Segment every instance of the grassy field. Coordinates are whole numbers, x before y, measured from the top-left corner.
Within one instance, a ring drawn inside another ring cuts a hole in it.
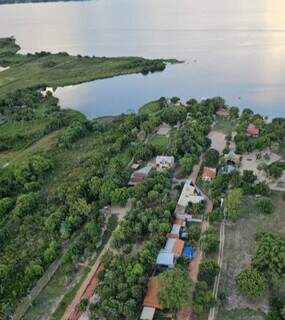
[[[149,141],[149,143],[153,145],[164,149],[167,148],[169,142],[169,138],[168,138],[164,136],[163,136],[156,135],[152,137]]]
[[[24,320],[38,319],[42,317],[50,316],[53,311],[53,306],[57,304],[61,300],[59,307],[52,319],[60,319],[60,315],[62,315],[64,311],[70,300],[67,298],[72,297],[77,290],[81,283],[80,279],[84,279],[86,275],[90,269],[86,267],[77,268],[71,272],[67,273],[64,267],[63,267],[58,270],[45,289],[41,293],[38,297],[25,315]]]
[[[7,165],[7,164],[12,165],[19,161],[22,161],[30,157],[31,155],[39,153],[46,153],[56,145],[58,141],[58,139],[61,135],[63,133],[64,129],[60,129],[44,136],[40,139],[25,149],[21,150],[2,152],[1,151],[0,164],[0,168]]]
[[[14,43],[15,46],[13,50],[13,42],[5,42],[5,39],[0,39],[0,65],[7,66],[11,68],[0,73],[0,95],[20,89],[42,85],[43,86],[54,87],[72,85],[99,79],[107,78],[126,74],[155,72],[164,70],[167,62],[176,62],[169,60],[152,60],[135,57],[100,58],[94,57],[71,56],[66,53],[51,54],[46,52],[30,55],[14,54],[20,48]],[[5,56],[6,52],[10,53]]]
[[[235,278],[238,273],[250,265],[252,256],[255,254],[255,233],[262,231],[270,232],[277,234],[285,235],[285,220],[284,207],[285,203],[282,193],[273,193],[272,198],[275,205],[275,210],[273,214],[269,215],[264,215],[259,212],[255,205],[254,197],[244,197],[240,211],[240,219],[234,223],[230,223],[226,226],[225,237],[224,257],[220,287],[220,292],[226,293],[227,297],[227,302],[225,306],[220,308],[218,319],[223,320],[235,319],[240,320],[264,319],[264,315],[267,311],[269,305],[267,293],[261,298],[256,300],[248,299],[241,296],[236,289],[235,284]]]

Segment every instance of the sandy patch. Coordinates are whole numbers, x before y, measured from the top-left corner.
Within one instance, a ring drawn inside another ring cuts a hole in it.
[[[226,146],[226,142],[225,137],[227,136],[223,133],[218,131],[213,130],[209,133],[208,138],[210,138],[212,142],[211,144],[211,148],[213,148],[217,150],[221,154]]]
[[[171,131],[172,127],[165,123],[163,123],[158,127],[157,131],[157,135],[159,135],[169,137],[169,135]]]
[[[254,173],[257,177],[259,181],[265,181],[269,183],[271,182],[264,171],[257,170],[259,165],[264,163],[268,165],[276,161],[280,160],[280,156],[276,154],[269,151],[269,152],[266,153],[270,156],[270,160],[265,160],[264,158],[258,159],[256,158],[257,154],[256,152],[251,153],[243,155],[240,168],[242,173],[245,170],[250,170],[254,172]]]

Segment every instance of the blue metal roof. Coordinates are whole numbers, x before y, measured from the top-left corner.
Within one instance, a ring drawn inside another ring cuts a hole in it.
[[[193,247],[189,246],[190,247],[185,247],[183,251],[183,256],[186,257],[191,257],[189,258],[193,257],[194,250]]]

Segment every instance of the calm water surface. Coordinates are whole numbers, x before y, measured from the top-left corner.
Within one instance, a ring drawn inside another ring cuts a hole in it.
[[[137,75],[125,76],[57,89],[57,94],[63,106],[79,109],[89,117],[120,113],[135,109],[146,101],[164,96],[178,95],[183,99],[191,97],[199,98],[220,95],[225,97],[229,103],[241,106],[251,106],[255,111],[272,116],[285,116],[285,0],[144,0],[96,0],[88,2],[78,2],[5,5],[0,7],[0,36],[14,35],[20,44],[24,53],[44,50],[53,52],[66,51],[72,54],[84,54],[102,56],[124,56],[131,55],[155,58],[176,58],[185,60],[185,64],[170,66],[163,72],[147,76]]]

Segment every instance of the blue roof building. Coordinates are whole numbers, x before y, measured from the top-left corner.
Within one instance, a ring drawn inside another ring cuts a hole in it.
[[[194,254],[194,248],[190,246],[186,247],[185,247],[183,251],[183,257],[190,259],[192,259]]]

